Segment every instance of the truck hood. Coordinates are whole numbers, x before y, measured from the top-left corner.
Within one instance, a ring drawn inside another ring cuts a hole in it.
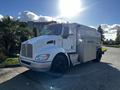
[[[53,45],[55,42],[55,45],[59,45],[56,43],[60,43],[61,39],[62,39],[61,36],[53,35],[42,35],[44,36],[39,36],[31,39],[24,42],[22,43],[25,44],[32,44],[33,48],[34,46],[34,51],[35,49],[39,49],[46,46]],[[54,41],[54,43],[51,43],[51,41]]]
[[[60,36],[54,35],[45,35],[41,36],[35,37],[24,42],[23,41],[24,45],[26,43],[32,44],[38,42],[40,43],[42,41],[51,40],[55,40],[59,38],[60,38]]]

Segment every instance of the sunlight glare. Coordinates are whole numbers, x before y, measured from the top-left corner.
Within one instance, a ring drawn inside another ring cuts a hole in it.
[[[82,4],[80,0],[60,0],[59,5],[60,13],[62,17],[72,18],[73,17],[79,14],[82,10]]]

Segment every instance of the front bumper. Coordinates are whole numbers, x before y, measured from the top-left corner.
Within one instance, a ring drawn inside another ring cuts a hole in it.
[[[50,70],[51,64],[53,62],[49,61],[41,62],[37,62],[29,60],[20,60],[21,65],[31,69],[35,71],[49,71]]]

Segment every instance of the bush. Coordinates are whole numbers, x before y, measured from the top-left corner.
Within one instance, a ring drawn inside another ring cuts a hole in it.
[[[5,61],[1,63],[4,65],[18,65],[19,63],[19,62],[18,58],[7,58],[4,60]]]
[[[107,48],[102,48],[102,52],[106,52],[107,50]]]
[[[120,48],[120,45],[104,45],[107,47],[119,48]]]

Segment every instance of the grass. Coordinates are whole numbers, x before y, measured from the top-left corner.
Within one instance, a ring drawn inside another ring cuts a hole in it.
[[[8,58],[4,60],[1,64],[2,65],[18,65],[19,63],[19,62],[18,58]]]

